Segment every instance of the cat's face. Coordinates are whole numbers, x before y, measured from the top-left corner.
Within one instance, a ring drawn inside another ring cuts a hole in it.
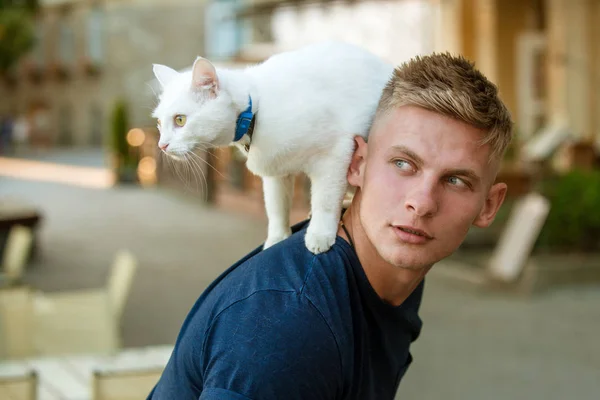
[[[198,57],[190,71],[180,73],[166,66],[155,64],[153,69],[154,73],[162,88],[162,92],[159,96],[159,103],[152,115],[157,121],[157,125],[160,133],[159,148],[168,155],[174,158],[179,158],[198,147],[202,148],[228,145],[233,139],[237,114],[231,98],[226,91],[220,90],[219,83],[215,68],[208,60]]]

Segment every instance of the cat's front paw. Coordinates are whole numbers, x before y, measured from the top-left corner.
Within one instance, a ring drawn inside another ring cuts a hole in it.
[[[263,246],[263,250],[268,248],[274,245],[279,242],[284,240],[291,235],[291,231],[286,231],[288,232],[283,232],[275,234],[269,234]]]
[[[337,232],[330,233],[328,232],[314,232],[309,229],[306,234],[305,239],[305,244],[308,250],[315,254],[323,253],[329,250],[336,240],[336,236]]]

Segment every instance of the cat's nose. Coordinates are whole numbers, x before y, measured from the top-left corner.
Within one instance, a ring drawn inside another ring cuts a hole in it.
[[[164,144],[159,144],[159,148],[164,151],[166,151],[169,145],[170,144],[166,143]]]

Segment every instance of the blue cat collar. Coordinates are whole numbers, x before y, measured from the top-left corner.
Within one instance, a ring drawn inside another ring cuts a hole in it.
[[[249,104],[247,108],[238,116],[236,123],[236,127],[235,132],[234,141],[238,141],[246,134],[247,134],[250,128],[254,115],[252,111],[252,100],[249,95]]]

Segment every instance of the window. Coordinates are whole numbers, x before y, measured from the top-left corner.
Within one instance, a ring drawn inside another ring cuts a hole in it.
[[[98,104],[91,104],[89,111],[89,122],[90,132],[89,141],[92,146],[102,146],[103,142],[102,110]]]
[[[45,59],[45,42],[44,37],[45,25],[40,20],[35,26],[34,35],[35,41],[34,48],[32,54],[32,59],[36,66],[39,67],[43,66]]]
[[[65,19],[66,20],[61,21],[59,29],[59,55],[61,63],[66,65],[74,63],[75,53],[75,45],[73,28],[70,26],[69,21]]]
[[[90,60],[94,63],[100,63],[103,58],[103,44],[104,22],[104,12],[100,7],[96,6],[89,13],[87,27],[87,53]]]
[[[58,143],[60,146],[64,146],[68,147],[73,145],[72,124],[72,118],[73,116],[71,106],[68,104],[63,104],[59,110],[59,130]]]
[[[240,0],[218,0],[210,3],[207,7],[206,16],[206,28],[205,33],[206,53],[209,58],[214,59],[226,59],[237,54],[241,46],[243,31],[242,26],[235,16],[241,4]]]

